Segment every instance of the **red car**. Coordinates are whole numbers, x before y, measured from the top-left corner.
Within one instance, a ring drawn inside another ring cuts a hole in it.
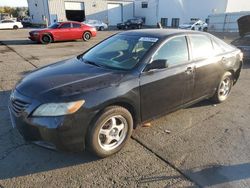
[[[96,35],[96,28],[87,25],[81,24],[83,23],[70,21],[68,22],[59,22],[55,23],[47,28],[39,30],[36,30],[29,32],[30,37],[29,38],[30,40],[39,42],[45,44],[47,44],[56,41],[63,41],[72,40],[83,39],[84,41],[88,41],[91,37],[95,37]]]

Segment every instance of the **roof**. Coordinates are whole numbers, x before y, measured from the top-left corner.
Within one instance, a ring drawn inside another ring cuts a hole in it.
[[[178,34],[184,34],[193,33],[197,33],[201,34],[201,32],[193,31],[189,30],[177,29],[141,29],[139,30],[132,30],[119,33],[120,34],[132,35],[137,36],[151,37],[160,38],[165,38],[171,35]]]

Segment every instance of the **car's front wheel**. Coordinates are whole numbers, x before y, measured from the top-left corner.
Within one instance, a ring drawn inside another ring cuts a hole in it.
[[[106,108],[96,121],[89,131],[88,133],[87,140],[88,149],[89,149],[96,155],[103,158],[111,155],[119,151],[125,144],[130,137],[132,133],[133,125],[133,119],[129,111],[123,107],[117,106],[111,106]]]
[[[87,31],[88,32],[84,32],[82,37],[84,41],[87,41],[91,39],[91,33]]]
[[[99,31],[104,31],[104,27],[102,25],[100,28],[99,26]]]
[[[46,34],[42,36],[41,41],[42,44],[48,44],[52,42],[52,37],[50,35]]]
[[[229,97],[233,84],[233,78],[232,73],[228,72],[226,72],[223,76],[220,82],[218,87],[217,88],[216,92],[212,98],[213,101],[217,103],[219,103],[223,102]]]

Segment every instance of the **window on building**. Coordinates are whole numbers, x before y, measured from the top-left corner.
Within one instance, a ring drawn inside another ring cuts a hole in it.
[[[156,53],[153,58],[153,60],[157,60],[162,59],[167,60],[169,67],[185,63],[189,60],[189,55],[186,38],[185,36],[180,36],[182,37],[176,37],[172,39],[171,39],[162,46]]]
[[[148,2],[142,2],[141,5],[142,8],[148,8]]]
[[[161,18],[161,24],[163,27],[167,27],[168,25],[168,18]]]
[[[64,24],[59,27],[61,28],[71,28],[71,23],[64,23]]]
[[[81,28],[81,25],[76,23],[73,23],[73,28]]]
[[[198,59],[203,59],[208,57],[214,54],[214,50],[212,44],[211,39],[206,36],[202,35],[191,35],[190,38],[192,49],[193,54],[193,58],[197,60]]]
[[[180,18],[172,18],[172,20],[171,27],[176,28],[180,27],[179,26],[180,20]]]

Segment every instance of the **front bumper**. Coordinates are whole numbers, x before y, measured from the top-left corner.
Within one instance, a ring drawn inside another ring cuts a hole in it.
[[[29,36],[28,38],[33,41],[38,41],[39,42],[40,41],[39,36]]]
[[[31,142],[39,143],[43,142],[48,144],[45,145],[53,146],[59,150],[76,152],[85,150],[85,136],[92,117],[92,115],[87,113],[82,109],[78,110],[81,111],[71,115],[52,117],[33,117],[29,115],[32,107],[34,111],[34,106],[29,107],[21,112],[17,114],[13,107],[13,99],[11,99],[9,106],[11,119],[12,121],[13,127],[16,127],[25,140]],[[19,101],[24,101],[32,105],[32,100],[28,101],[24,99],[25,97],[18,92],[14,91],[15,98]]]

